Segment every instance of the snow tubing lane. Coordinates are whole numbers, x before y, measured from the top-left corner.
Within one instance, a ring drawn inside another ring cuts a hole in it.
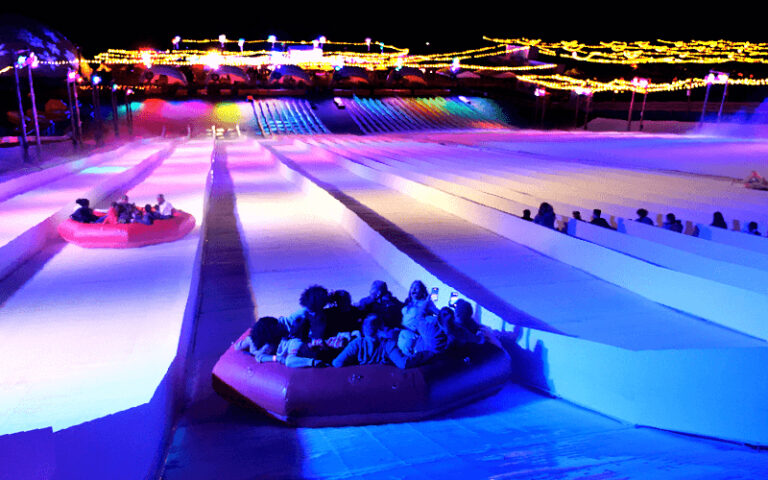
[[[315,368],[290,368],[278,363],[259,363],[248,353],[235,350],[232,345],[220,358],[212,371],[213,388],[219,395],[238,405],[260,409],[276,419],[294,426],[313,427],[376,424],[420,420],[494,394],[509,380],[511,372],[511,359],[505,351],[490,343],[464,347],[456,355],[444,356],[420,367],[403,369],[387,365],[374,365]]]
[[[189,213],[177,211],[172,218],[164,220],[155,220],[152,225],[147,225],[135,223],[127,224],[87,224],[68,219],[59,224],[58,231],[62,238],[68,242],[87,248],[131,248],[160,243],[175,241],[187,235],[195,226],[195,218]]]

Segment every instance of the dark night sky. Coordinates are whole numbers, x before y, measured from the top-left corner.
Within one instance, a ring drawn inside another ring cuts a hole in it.
[[[76,8],[54,7],[41,8],[29,0],[10,7],[4,4],[0,13],[18,13],[42,22],[59,31],[81,46],[87,57],[109,48],[134,48],[142,46],[171,48],[170,40],[175,34],[187,38],[215,38],[222,32],[229,38],[259,39],[275,33],[279,39],[310,40],[322,34],[332,40],[361,41],[368,35],[374,40],[409,48],[414,52],[425,52],[425,41],[431,42],[430,50],[443,52],[466,47],[483,46],[482,35],[507,37],[524,36],[556,40],[563,39],[596,40],[712,39],[725,38],[737,40],[768,41],[768,32],[762,12],[730,11],[723,8],[705,10],[698,6],[680,6],[678,2],[634,2],[646,8],[627,14],[622,8],[630,3],[586,2],[590,9],[578,9],[555,2],[506,2],[504,8],[485,2],[462,2],[463,8],[450,8],[448,2],[429,3],[399,0],[388,2],[319,2],[305,3],[294,1],[207,2],[202,5],[190,2],[68,2]]]

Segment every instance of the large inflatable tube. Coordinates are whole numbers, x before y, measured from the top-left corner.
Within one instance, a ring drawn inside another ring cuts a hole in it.
[[[290,368],[278,363],[257,363],[251,355],[230,347],[217,362],[212,373],[213,389],[223,397],[237,404],[262,410],[274,418],[294,426],[311,427],[374,424],[419,420],[469,403],[497,392],[510,377],[511,369],[510,358],[505,351],[490,343],[468,346],[454,355],[440,358],[420,367],[403,369],[387,365],[374,365],[316,368]]]
[[[68,242],[87,248],[130,248],[178,240],[188,234],[195,227],[195,218],[189,213],[177,211],[172,218],[164,220],[155,220],[151,226],[138,223],[124,224],[87,224],[68,219],[59,224],[58,229],[59,234]]]

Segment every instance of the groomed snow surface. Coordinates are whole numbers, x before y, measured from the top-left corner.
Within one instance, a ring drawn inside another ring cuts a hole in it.
[[[377,161],[409,178],[420,168],[434,178],[467,186],[466,179],[491,183],[493,178],[537,205],[543,199],[579,206],[587,220],[594,202],[602,202],[605,217],[623,215],[651,201],[700,213],[704,222],[714,210],[734,212],[726,219],[755,220],[768,227],[768,196],[739,187],[720,177],[744,177],[753,169],[765,173],[768,144],[762,141],[646,135],[490,132],[395,135],[360,138],[325,136],[266,141],[243,140],[220,143],[209,207],[224,217],[208,226],[201,282],[203,289],[189,377],[191,398],[173,434],[162,471],[163,479],[330,478],[369,478],[682,479],[761,478],[768,470],[767,452],[737,445],[636,427],[511,384],[495,396],[428,421],[378,426],[301,429],[284,427],[255,412],[234,407],[211,392],[209,369],[232,340],[258,316],[287,314],[297,308],[300,291],[311,283],[349,291],[355,300],[365,295],[373,279],[385,280],[397,297],[405,298],[407,286],[388,265],[378,263],[333,218],[320,214],[307,193],[285,176],[284,160],[298,166],[390,235],[408,239],[408,254],[447,283],[472,292],[498,309],[520,309],[549,330],[598,344],[633,351],[765,351],[765,341],[665,306],[476,225],[397,190],[352,173],[341,157],[373,167]],[[88,250],[54,241],[23,267],[0,281],[0,435],[50,427],[56,432],[149,402],[175,356],[202,231],[199,227],[181,241],[133,250]],[[166,160],[127,192],[137,203],[152,202],[158,192],[201,221],[213,143],[202,139],[180,144]],[[17,198],[0,203],[1,214],[23,216],[52,198],[61,209],[81,190],[102,179],[73,175]],[[125,166],[139,157],[128,151]],[[566,189],[569,177],[578,188]],[[217,203],[233,207],[215,210]]]

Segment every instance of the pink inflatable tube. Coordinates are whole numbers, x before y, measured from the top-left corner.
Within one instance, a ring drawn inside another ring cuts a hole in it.
[[[417,368],[402,369],[386,365],[375,365],[315,368],[290,368],[278,363],[257,363],[252,356],[230,347],[217,362],[212,373],[214,390],[223,397],[239,405],[260,409],[275,418],[291,425],[311,427],[353,425],[416,421],[464,405],[497,392],[510,377],[511,369],[510,359],[505,351],[489,343],[471,346],[452,356],[441,358]]]
[[[177,211],[172,218],[165,220],[156,220],[152,225],[136,224],[87,224],[68,219],[58,225],[58,233],[68,242],[87,248],[130,248],[178,240],[188,234],[195,227],[195,217],[185,212]]]

